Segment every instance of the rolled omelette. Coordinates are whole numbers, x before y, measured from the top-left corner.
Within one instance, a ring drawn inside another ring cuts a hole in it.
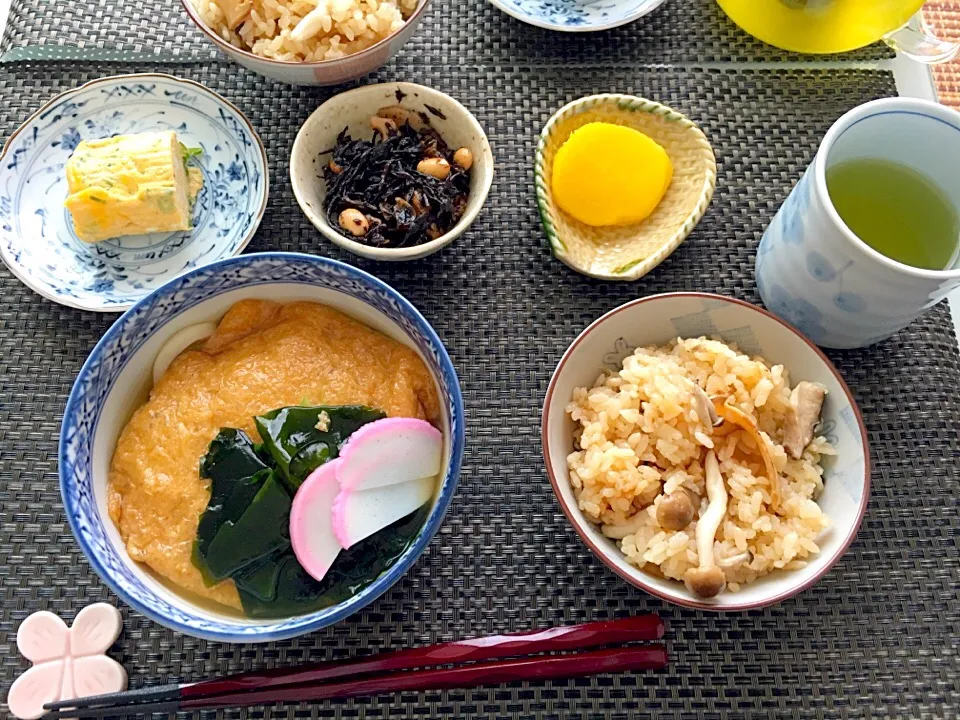
[[[173,130],[135,134],[80,142],[65,166],[69,193],[64,204],[70,212],[77,238],[92,243],[116,237],[157,232],[190,230],[192,223],[192,202],[202,186],[202,172],[197,168],[188,168],[183,148]]]

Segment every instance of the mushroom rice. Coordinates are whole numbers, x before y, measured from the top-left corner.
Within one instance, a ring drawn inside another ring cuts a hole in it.
[[[364,50],[398,31],[417,7],[418,0],[190,0],[201,18],[210,29],[232,45],[269,59],[290,62],[310,62],[336,59]]]
[[[581,511],[618,545],[630,563],[650,572],[683,582],[699,597],[711,597],[726,589],[732,591],[777,569],[797,569],[819,551],[817,537],[830,523],[816,501],[823,487],[821,456],[835,453],[825,438],[816,434],[825,389],[814,383],[800,382],[792,389],[784,367],[748,357],[729,344],[704,338],[677,340],[664,347],[639,348],[622,362],[622,370],[602,374],[592,388],[578,388],[566,409],[576,424],[575,451],[568,456],[569,475]]]

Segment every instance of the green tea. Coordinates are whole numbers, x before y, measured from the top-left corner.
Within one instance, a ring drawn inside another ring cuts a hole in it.
[[[826,180],[831,201],[847,227],[864,242],[882,254],[898,262],[923,269],[940,270],[952,267],[960,247],[960,216],[947,194],[930,179],[910,167],[884,159],[857,158],[834,164],[827,169]]]

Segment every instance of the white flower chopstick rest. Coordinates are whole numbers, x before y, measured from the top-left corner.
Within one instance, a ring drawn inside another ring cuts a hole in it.
[[[295,495],[290,513],[290,537],[295,556],[306,571],[318,581],[323,579],[342,549],[347,549],[421,507],[433,497],[443,462],[443,434],[426,421],[410,418],[386,418],[364,425],[350,436],[339,457],[321,466],[307,477]]]
[[[7,702],[10,713],[21,720],[35,720],[44,714],[43,704],[69,699],[122,691],[127,687],[127,673],[119,663],[104,654],[117,639],[122,628],[121,613],[113,606],[105,603],[98,603],[82,608],[70,628],[56,615],[44,610],[28,616],[20,625],[17,634],[17,645],[20,653],[34,665],[15,680],[8,693]]]

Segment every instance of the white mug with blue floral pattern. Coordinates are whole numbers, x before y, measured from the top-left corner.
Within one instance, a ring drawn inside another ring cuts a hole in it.
[[[869,102],[846,113],[827,132],[814,159],[766,229],[758,250],[755,272],[758,288],[766,307],[802,331],[818,345],[833,348],[864,347],[893,335],[960,285],[960,263],[944,270],[926,270],[905,265],[886,257],[859,239],[843,222],[830,200],[825,173],[832,164],[859,157],[881,158],[905,165],[930,178],[951,198],[960,214],[960,113],[932,102],[905,98],[891,98]]]

